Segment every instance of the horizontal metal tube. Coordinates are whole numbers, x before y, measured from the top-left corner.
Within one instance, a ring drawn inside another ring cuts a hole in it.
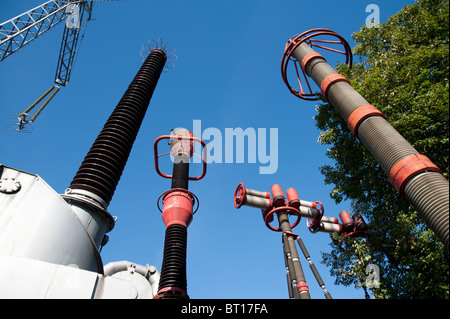
[[[304,200],[300,200],[300,205],[305,207],[309,207],[310,208],[315,207],[315,202],[306,201]]]
[[[323,222],[321,224],[320,222],[320,227],[319,231],[322,232],[331,233],[338,232],[339,234],[340,230],[341,232],[342,226],[338,224],[334,224]]]
[[[314,218],[317,214],[317,210],[313,208],[303,207],[305,206],[300,206],[299,208],[300,214],[302,217],[309,218]]]
[[[249,195],[247,194],[245,198],[244,205],[248,206],[262,209],[266,209],[270,207],[272,202],[271,201],[270,199]]]
[[[246,188],[246,191],[247,195],[251,195],[253,196],[265,198],[269,199],[270,197],[270,193],[266,192],[259,191],[251,189]]]

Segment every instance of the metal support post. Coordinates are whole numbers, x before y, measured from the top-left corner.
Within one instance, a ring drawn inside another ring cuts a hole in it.
[[[295,299],[311,299],[309,292],[309,288],[306,282],[302,266],[300,262],[298,253],[295,244],[294,238],[296,235],[292,234],[292,232],[288,230],[285,230],[282,235],[283,242],[288,256],[288,261],[290,257],[292,263],[289,268],[289,272],[293,275],[291,275],[292,285],[297,288],[294,291]],[[278,213],[279,217],[279,220],[286,218],[283,213]],[[289,225],[284,229],[290,228]]]
[[[52,86],[47,90],[35,101],[29,106],[21,113],[19,114],[18,118],[19,122],[17,123],[18,127],[16,130],[20,132],[24,129],[25,125],[34,122],[38,116],[59,91],[59,87],[57,86]],[[29,121],[26,118],[31,110],[44,99],[47,95],[49,95],[47,98],[34,114],[32,116]]]
[[[330,294],[327,290],[323,281],[316,267],[312,261],[311,260],[309,253],[306,248],[301,238],[297,236],[297,241],[301,249],[303,254],[309,263],[311,270],[313,273],[320,287],[323,289],[326,299],[332,299],[331,295]]]

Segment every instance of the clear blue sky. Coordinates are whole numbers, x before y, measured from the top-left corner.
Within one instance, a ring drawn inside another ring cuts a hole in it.
[[[307,1],[266,0],[228,1],[167,1],[126,0],[114,2],[98,2],[94,4],[93,19],[89,24],[68,85],[61,90],[32,126],[32,134],[5,130],[16,122],[14,114],[20,113],[53,84],[63,28],[62,23],[0,63],[0,163],[41,176],[59,194],[67,188],[96,137],[142,63],[140,55],[141,45],[150,38],[161,38],[175,48],[178,59],[174,68],[161,76],[127,164],[108,210],[113,215],[118,217],[115,228],[109,233],[110,241],[102,250],[103,263],[124,260],[161,267],[165,227],[156,206],[157,196],[170,188],[170,180],[159,177],[154,170],[153,141],[160,135],[168,134],[173,127],[193,128],[193,120],[201,120],[202,128],[214,127],[224,134],[226,128],[267,128],[278,128],[278,171],[270,175],[259,175],[259,163],[212,163],[204,180],[190,183],[190,189],[200,198],[200,208],[188,230],[188,292],[191,298],[287,298],[285,268],[282,253],[281,234],[270,231],[265,227],[259,210],[247,207],[236,210],[233,205],[233,193],[238,183],[243,182],[250,188],[269,191],[272,184],[279,183],[285,190],[294,186],[303,200],[324,202],[326,216],[337,217],[341,210],[350,210],[348,202],[336,206],[329,196],[332,186],[326,185],[318,167],[330,162],[325,155],[326,147],[316,142],[320,132],[314,127],[315,102],[300,101],[288,91],[280,76],[280,64],[286,41],[292,36],[313,28],[330,28],[346,38],[354,46],[350,35],[366,22],[366,5],[373,3],[379,5],[381,22],[414,1],[385,0]],[[335,286],[327,268],[320,263],[322,251],[329,252],[329,236],[325,234],[309,234],[304,218],[294,231],[302,237],[333,298],[364,298],[364,292],[351,287]],[[0,23],[45,2],[33,0],[0,0]],[[301,258],[312,298],[324,298],[305,260]]]

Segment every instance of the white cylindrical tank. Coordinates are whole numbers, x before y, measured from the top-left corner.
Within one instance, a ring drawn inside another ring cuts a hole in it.
[[[8,255],[22,257],[103,273],[103,266],[98,250],[98,242],[109,228],[103,225],[101,220],[97,221],[99,226],[89,229],[82,224],[75,211],[68,203],[38,176],[0,165],[0,255]]]

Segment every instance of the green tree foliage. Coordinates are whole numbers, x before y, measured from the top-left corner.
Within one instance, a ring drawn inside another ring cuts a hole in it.
[[[368,263],[376,264],[380,270],[380,286],[370,290],[376,298],[449,298],[449,277],[448,252],[408,203],[400,197],[388,181],[388,177],[362,143],[354,137],[334,107],[324,101],[317,107],[316,126],[322,131],[319,141],[330,146],[326,155],[334,161],[334,165],[327,165],[320,168],[326,183],[334,185],[331,197],[338,203],[344,200],[351,200],[353,211],[362,214],[375,234],[370,240],[333,238],[332,252],[323,254],[323,262],[330,267],[337,284],[352,285],[363,288],[368,296],[366,284]],[[352,52],[360,57],[360,62],[350,69],[345,65],[337,65],[337,71],[347,77],[357,91],[380,110],[403,137],[411,143],[419,153],[426,155],[443,171],[447,179],[449,172],[449,15],[448,0],[418,0],[415,4],[405,7],[386,22],[376,27],[363,27],[352,35],[357,45]]]

